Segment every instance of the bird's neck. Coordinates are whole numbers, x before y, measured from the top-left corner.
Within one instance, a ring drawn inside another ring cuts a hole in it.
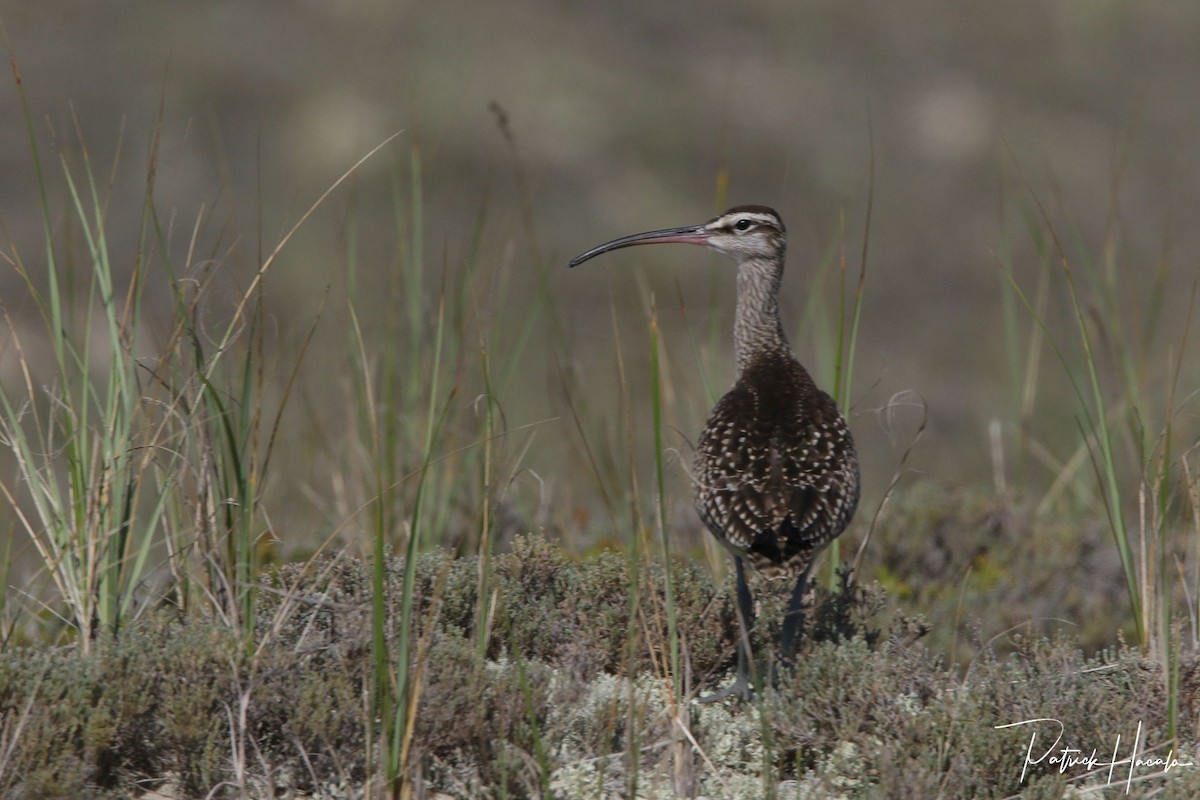
[[[736,362],[739,377],[757,356],[777,352],[790,353],[779,315],[778,295],[782,277],[783,257],[782,252],[777,259],[750,259],[739,263],[737,273],[737,305],[734,332]]]

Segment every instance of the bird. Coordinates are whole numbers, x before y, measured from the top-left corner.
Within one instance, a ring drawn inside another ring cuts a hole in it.
[[[846,529],[857,507],[860,493],[860,471],[852,433],[835,400],[819,388],[790,348],[780,317],[779,297],[786,252],[786,229],[778,212],[764,205],[740,205],[702,224],[644,232],[618,238],[583,252],[568,263],[572,268],[611,250],[646,244],[681,243],[703,246],[736,262],[736,310],[733,334],[737,381],[712,410],[697,444],[692,476],[696,510],[710,532],[734,556],[739,629],[736,678],[731,685],[698,700],[711,703],[733,695],[747,701],[754,697],[749,634],[754,623],[754,601],[746,578],[745,561],[767,580],[796,580],[781,629],[780,648],[783,663],[791,663],[802,622],[804,597],[812,564],[823,549]]]

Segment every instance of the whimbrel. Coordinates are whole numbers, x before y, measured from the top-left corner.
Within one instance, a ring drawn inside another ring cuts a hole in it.
[[[786,249],[786,231],[778,214],[768,206],[737,206],[703,224],[634,234],[599,245],[570,261],[571,268],[612,249],[652,243],[685,243],[702,245],[732,258],[737,262],[737,306],[733,333],[738,380],[714,407],[699,440],[694,469],[695,502],[700,516],[714,536],[734,554],[737,582],[737,605],[740,622],[736,679],[729,687],[700,699],[706,703],[736,694],[747,700],[751,697],[749,634],[754,618],[753,600],[746,580],[744,560],[767,579],[795,579],[795,585],[782,627],[780,646],[785,661],[793,655],[802,619],[804,596],[809,572],[817,554],[847,527],[859,499],[859,468],[853,440],[845,420],[832,398],[818,387],[790,349],[780,320],[778,300]]]

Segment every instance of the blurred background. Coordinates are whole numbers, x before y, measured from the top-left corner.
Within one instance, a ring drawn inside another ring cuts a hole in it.
[[[627,233],[704,221],[731,204],[756,203],[777,207],[790,228],[784,306],[797,351],[825,386],[833,386],[841,276],[852,295],[865,258],[865,290],[849,399],[851,421],[865,464],[865,509],[874,510],[928,412],[927,427],[902,471],[921,480],[1019,493],[1027,482],[1045,492],[1080,439],[1070,386],[1048,349],[1031,364],[1033,317],[1012,292],[1007,276],[1038,302],[1054,336],[1070,337],[1074,311],[1048,284],[1060,270],[1052,233],[1075,266],[1092,268],[1122,302],[1118,312],[1157,386],[1180,349],[1200,243],[1200,4],[1082,0],[1054,2],[606,2],[235,2],[201,3],[4,3],[0,11],[6,45],[28,102],[57,236],[69,214],[58,154],[77,167],[86,155],[102,186],[108,243],[118,273],[139,259],[147,173],[154,166],[153,203],[163,223],[163,253],[213,281],[201,314],[225,323],[263,260],[339,175],[392,134],[400,133],[323,203],[280,252],[265,282],[267,382],[281,392],[303,352],[265,487],[275,535],[289,551],[306,551],[353,516],[369,496],[349,497],[355,378],[348,353],[403,359],[405,331],[430,330],[441,294],[464,273],[456,355],[444,369],[464,375],[450,405],[465,418],[478,413],[480,348],[504,373],[492,391],[503,411],[505,501],[514,531],[546,525],[589,544],[612,537],[621,502],[604,474],[631,466],[650,478],[649,318],[653,301],[665,357],[664,387],[679,525],[694,530],[682,467],[712,401],[732,382],[733,277],[728,263],[695,248],[646,248],[616,253],[569,272],[565,261],[588,247]],[[7,251],[36,269],[45,238],[34,156],[14,77],[0,81],[0,215]],[[15,270],[0,264],[0,293],[27,352],[36,356],[41,320]],[[170,284],[165,271],[147,275],[147,317],[170,318]],[[0,344],[0,381],[16,381],[14,350]],[[1198,388],[1191,359],[1178,389],[1182,398]],[[352,340],[351,308],[362,331],[362,348]]]

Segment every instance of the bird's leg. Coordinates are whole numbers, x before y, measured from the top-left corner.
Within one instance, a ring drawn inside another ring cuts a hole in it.
[[[734,682],[718,692],[698,698],[699,702],[708,703],[717,701],[734,694],[739,695],[744,701],[753,700],[752,657],[750,646],[750,632],[753,626],[754,618],[753,599],[745,575],[744,565],[741,557],[735,556],[735,563],[737,579],[738,640],[737,645],[737,676]]]
[[[784,617],[780,640],[781,648],[780,657],[783,664],[790,665],[795,653],[797,637],[803,622],[803,604],[811,562],[798,578],[787,610]]]

